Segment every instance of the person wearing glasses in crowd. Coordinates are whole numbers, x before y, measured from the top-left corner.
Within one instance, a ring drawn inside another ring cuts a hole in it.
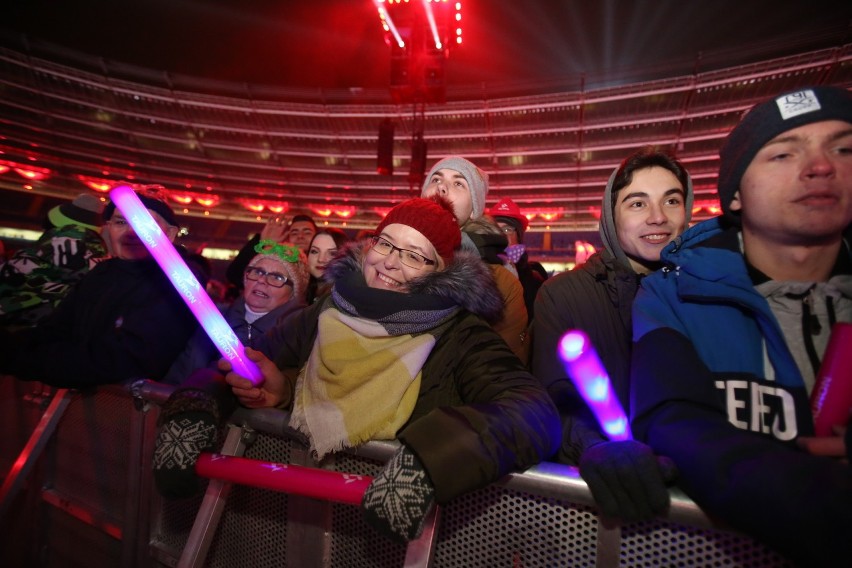
[[[226,280],[231,284],[242,290],[244,282],[244,272],[246,267],[255,254],[255,248],[260,241],[270,241],[295,245],[306,255],[311,241],[317,230],[316,224],[310,216],[303,214],[297,214],[288,221],[286,217],[276,216],[269,219],[260,233],[253,236],[243,247],[232,261],[226,270]]]
[[[326,268],[326,278],[334,284],[330,293],[286,322],[280,331],[285,340],[274,361],[249,348],[246,356],[258,363],[264,379],[257,387],[231,370],[226,359],[219,364],[240,403],[251,408],[274,407],[291,410],[290,426],[305,434],[315,459],[373,440],[399,440],[400,448],[368,487],[362,503],[366,520],[383,534],[400,541],[412,540],[421,532],[423,520],[434,502],[444,503],[465,492],[486,486],[512,471],[533,466],[555,450],[560,430],[557,412],[546,392],[488,323],[501,313],[502,301],[488,270],[475,253],[457,251],[462,237],[449,203],[416,197],[396,205],[380,223],[371,239],[351,245]]]
[[[538,262],[530,262],[528,253],[523,243],[524,235],[529,226],[529,220],[523,215],[515,202],[509,198],[503,198],[488,211],[509,242],[502,254],[513,266],[523,288],[524,300],[527,310],[529,322],[534,319],[534,306],[536,294],[549,275],[542,265]]]
[[[36,380],[58,387],[80,388],[143,378],[160,380],[198,327],[196,319],[121,212],[113,203],[108,203],[103,212],[108,244],[113,256],[97,264],[59,304],[53,313],[36,326],[13,335],[0,336],[0,373],[9,373],[26,380]],[[174,241],[179,231],[177,216],[166,201],[161,186],[145,186],[137,195],[169,240]],[[183,246],[176,249],[186,258]],[[197,277],[204,286],[204,277],[199,273]]]
[[[234,301],[223,314],[226,321],[244,345],[275,354],[275,345],[265,345],[265,336],[274,326],[278,325],[289,315],[305,306],[304,299],[308,281],[308,272],[304,256],[296,246],[280,244],[274,241],[260,241],[255,247],[255,254],[244,272],[244,288],[240,298]],[[163,379],[165,383],[187,386],[189,378],[196,370],[217,365],[219,352],[204,330],[199,329]]]

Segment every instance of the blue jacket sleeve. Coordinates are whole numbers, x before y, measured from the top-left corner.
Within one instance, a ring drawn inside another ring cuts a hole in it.
[[[674,316],[666,313],[666,303],[643,289],[634,305],[634,319],[637,341],[634,346],[631,385],[632,428],[636,438],[649,444],[657,454],[671,457],[679,471],[679,483],[687,494],[710,515],[754,537],[803,565],[849,565],[852,561],[852,471],[849,466],[828,458],[812,456],[770,437],[737,428],[729,422],[723,398],[715,383],[717,376],[704,364],[690,340],[678,330]]]

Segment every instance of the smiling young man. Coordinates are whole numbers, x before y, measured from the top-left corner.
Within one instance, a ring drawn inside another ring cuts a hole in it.
[[[628,407],[628,381],[632,340],[631,307],[642,276],[657,268],[662,248],[686,229],[690,216],[692,199],[691,181],[684,167],[671,155],[652,147],[645,147],[628,156],[611,175],[603,196],[600,232],[605,248],[575,270],[547,279],[537,294],[533,328],[532,371],[554,399],[563,417],[563,440],[555,460],[578,466],[604,516],[630,521],[649,518],[664,511],[669,501],[666,479],[670,472],[658,466],[658,461],[648,447],[636,442],[608,442],[576,391],[557,354],[557,346],[562,335],[569,329],[580,329],[587,333],[600,356],[623,406]]]
[[[752,108],[732,131],[720,151],[719,196],[724,216],[696,225],[663,251],[664,268],[645,279],[634,304],[634,343],[631,389],[633,434],[659,453],[671,457],[679,469],[680,486],[710,515],[754,536],[791,558],[798,565],[852,565],[852,471],[848,464],[848,449],[840,436],[828,436],[815,445],[809,399],[834,322],[852,322],[852,256],[842,236],[852,221],[852,94],[838,87],[815,87],[783,94]],[[823,456],[812,455],[814,445],[829,447]]]

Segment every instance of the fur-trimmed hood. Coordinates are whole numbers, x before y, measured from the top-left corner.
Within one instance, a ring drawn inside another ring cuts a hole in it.
[[[503,299],[488,268],[476,254],[465,251],[457,251],[452,262],[442,271],[429,273],[411,282],[407,294],[422,294],[451,299],[458,306],[481,317],[491,324],[501,320],[503,313]],[[333,284],[337,280],[352,271],[362,272],[363,257],[369,248],[369,241],[348,244],[327,267],[323,279]]]

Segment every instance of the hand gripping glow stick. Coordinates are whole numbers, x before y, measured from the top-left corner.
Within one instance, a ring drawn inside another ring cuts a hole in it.
[[[816,436],[834,436],[833,427],[847,425],[850,419],[850,410],[852,410],[852,324],[839,322],[834,324],[812,392],[810,401]]]
[[[604,432],[613,440],[620,441],[632,439],[627,417],[615,394],[606,371],[587,334],[578,330],[570,330],[561,337],[559,344],[559,354],[565,366],[566,371],[590,409],[591,409]]]
[[[110,191],[110,198],[120,210],[137,235],[164,272],[224,358],[228,359],[235,372],[248,379],[256,386],[263,380],[258,365],[245,357],[245,349],[233,331],[167,237],[130,186],[118,186]]]
[[[200,454],[196,463],[195,470],[199,476],[218,479],[234,483],[346,504],[360,505],[365,491],[372,481],[372,477],[288,464],[281,464],[204,452]]]

